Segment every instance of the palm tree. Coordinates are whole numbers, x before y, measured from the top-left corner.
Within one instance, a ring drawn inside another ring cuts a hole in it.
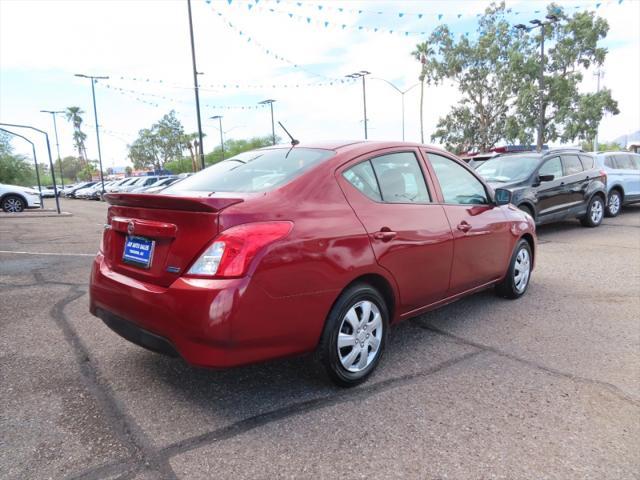
[[[75,107],[67,107],[65,114],[66,119],[73,124],[74,131],[73,135],[74,145],[78,150],[79,156],[82,160],[87,161],[85,142],[87,135],[80,129],[83,121],[82,116],[85,112],[78,107],[74,106]]]
[[[420,123],[421,143],[424,143],[423,109],[424,87],[424,83],[427,71],[427,57],[433,54],[433,51],[430,47],[427,42],[424,42],[416,45],[416,50],[410,54],[417,60],[421,62],[421,71],[419,77],[421,86],[420,93]]]

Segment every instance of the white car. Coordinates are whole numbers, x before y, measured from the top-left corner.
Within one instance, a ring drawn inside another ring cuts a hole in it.
[[[141,176],[136,178],[136,180],[132,182],[120,187],[118,191],[120,193],[124,193],[131,192],[135,189],[152,185],[159,180],[167,176]]]
[[[28,208],[39,208],[41,205],[41,200],[38,191],[31,188],[4,184],[0,183],[0,206],[4,212],[13,213],[21,212]]]

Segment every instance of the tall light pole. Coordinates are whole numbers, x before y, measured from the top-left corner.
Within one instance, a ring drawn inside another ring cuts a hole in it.
[[[536,151],[539,152],[542,150],[544,137],[543,138],[544,126],[544,69],[545,65],[544,52],[544,46],[546,31],[546,27],[555,23],[559,20],[557,16],[552,14],[546,16],[547,21],[545,22],[538,19],[534,19],[529,22],[535,26],[529,27],[523,24],[518,24],[514,27],[522,30],[529,31],[537,28],[541,28],[540,43],[540,60],[539,83],[539,113],[537,139]]]
[[[594,74],[597,78],[597,92],[595,93],[599,93],[600,89],[600,83],[601,79],[604,75],[604,72],[599,66],[598,69]],[[596,125],[596,129],[594,138],[593,147],[593,154],[597,153],[598,149],[598,125]]]
[[[41,207],[43,210],[44,206],[44,197],[42,196],[42,192],[40,179],[37,161],[36,154],[35,146],[33,142],[26,137],[17,133],[7,130],[3,128],[0,128],[0,131],[3,131],[11,135],[19,137],[23,139],[29,143],[32,147],[32,151],[37,180],[38,188],[40,197]]]
[[[210,119],[215,120],[219,120],[220,140],[221,150],[222,156],[222,160],[224,160],[224,145],[223,138],[222,121],[222,117],[221,115],[218,115],[210,117]]]
[[[4,123],[0,123],[0,126],[4,126],[20,128],[25,128],[30,129],[45,135],[46,142],[48,155],[52,178],[54,190],[54,194],[56,202],[57,213],[60,214],[61,213],[59,203],[57,185],[55,177],[55,171],[52,160],[49,138],[47,132],[31,126],[25,125]]]
[[[60,175],[61,185],[64,190],[64,184],[62,164],[60,155],[58,135],[57,128],[56,119],[56,115],[66,113],[63,111],[59,111],[41,110],[40,113],[48,113],[52,115],[53,120],[55,137],[56,143],[57,155],[60,171]]]
[[[93,103],[94,114],[94,118],[96,131],[97,145],[99,161],[100,172],[101,188],[103,195],[105,192],[104,186],[103,171],[99,131],[99,125],[98,121],[96,104],[95,91],[95,83],[97,83],[97,80],[105,80],[110,78],[107,76],[94,76],[82,74],[75,74],[76,77],[84,78],[88,78],[91,82]]]
[[[199,153],[201,161],[201,168],[205,169],[205,162],[203,144],[203,135],[201,122],[201,118],[199,97],[198,76],[199,72],[197,70],[193,26],[191,4],[191,0],[187,0],[188,8],[188,13],[192,59],[195,99],[196,103],[197,121],[199,142],[198,145]]]
[[[273,103],[277,100],[270,99],[269,99],[259,102],[260,106],[261,105],[269,104],[271,113],[272,134],[272,145],[276,145],[275,136],[274,118],[273,107]]]
[[[380,80],[386,83],[394,89],[401,95],[402,115],[402,140],[405,141],[405,97],[404,99],[405,94],[420,84],[419,82],[415,84],[404,90],[401,89],[391,82],[385,79],[376,77],[371,78],[375,80]]]
[[[362,78],[363,96],[364,121],[364,133],[365,141],[368,137],[367,118],[366,105],[366,90],[365,77],[371,73],[364,70],[362,70],[345,76],[348,78],[356,79],[358,78]]]

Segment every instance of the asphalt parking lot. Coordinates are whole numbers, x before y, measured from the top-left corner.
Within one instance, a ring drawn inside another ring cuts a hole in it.
[[[308,358],[292,359],[227,371],[201,370],[139,348],[118,337],[88,312],[87,282],[91,263],[106,215],[105,203],[63,200],[62,207],[74,216],[59,218],[0,218],[0,479],[80,478],[87,479],[226,478],[559,478],[627,479],[640,477],[640,207],[632,207],[595,229],[581,228],[576,220],[540,228],[537,265],[528,294],[518,302],[498,299],[490,290],[406,322],[394,329],[381,366],[368,382],[350,391],[334,387],[321,377]]]

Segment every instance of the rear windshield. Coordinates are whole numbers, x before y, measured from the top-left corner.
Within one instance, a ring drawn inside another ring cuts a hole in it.
[[[163,190],[162,194],[179,194],[187,192],[259,192],[274,189],[292,180],[314,165],[334,155],[334,151],[315,149],[299,148],[291,149],[277,149],[259,150],[242,153],[234,157],[215,164]]]

